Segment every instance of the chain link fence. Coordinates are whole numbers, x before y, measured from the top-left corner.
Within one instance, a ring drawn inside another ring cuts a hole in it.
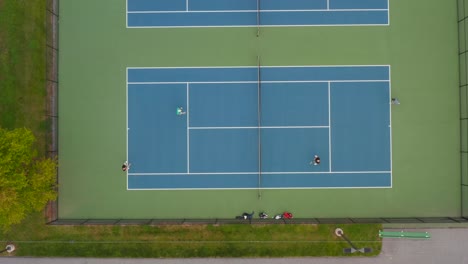
[[[58,0],[46,0],[46,25],[46,50],[45,54],[46,58],[46,90],[47,94],[46,109],[46,116],[49,129],[46,136],[47,148],[47,157],[54,158],[58,157],[58,54],[59,50],[58,39],[58,29],[59,11]],[[53,221],[57,219],[57,200],[55,201],[50,201],[46,207],[45,214],[48,221]],[[58,170],[57,172],[57,184],[58,182]]]
[[[461,217],[437,217],[423,218],[419,217],[403,218],[318,218],[296,219],[256,219],[248,220],[226,219],[58,219],[57,209],[58,205],[57,201],[49,203],[46,210],[46,215],[49,224],[54,225],[185,225],[208,224],[216,225],[221,224],[339,224],[366,223],[389,223],[393,224],[406,223],[468,223],[468,11],[468,0],[458,0],[459,48],[460,74],[460,103],[461,143],[461,173],[462,203]],[[47,68],[46,72],[48,100],[47,105],[47,116],[50,126],[50,130],[47,136],[48,148],[48,156],[53,157],[58,157],[58,90],[59,86],[58,65],[59,42],[58,38],[59,16],[59,0],[47,0],[46,16],[47,21],[46,26],[47,37],[46,44],[47,48],[46,57]]]
[[[458,17],[459,39],[459,65],[460,73],[459,71],[460,79],[459,85],[460,93],[460,130],[461,140],[460,138],[461,146],[460,148],[461,152],[461,186],[462,192],[461,203],[462,207],[461,212],[462,216],[468,217],[468,11],[468,0],[458,0]]]
[[[437,224],[444,223],[451,224],[468,223],[468,218],[460,217],[455,218],[449,217],[438,217],[436,218],[309,218],[277,219],[253,219],[249,220],[229,219],[61,219],[49,222],[52,225],[211,225],[234,224],[251,224],[255,225],[274,224],[362,224],[371,223],[394,224],[429,224],[433,223]]]

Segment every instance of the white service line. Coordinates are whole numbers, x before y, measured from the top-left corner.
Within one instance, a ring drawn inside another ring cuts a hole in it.
[[[325,128],[329,128],[329,126],[264,126],[260,127],[256,126],[251,126],[253,127],[189,127],[189,129],[198,130],[214,130],[219,129],[217,130],[228,129],[260,129],[258,128],[265,129],[312,129],[321,128],[319,129]]]

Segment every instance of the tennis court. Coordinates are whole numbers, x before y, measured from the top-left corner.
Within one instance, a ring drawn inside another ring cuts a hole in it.
[[[458,80],[458,38],[456,1],[394,0],[259,0],[166,0],[60,0],[59,107],[59,219],[230,219],[243,212],[292,212],[296,218],[343,218],[458,217],[461,211],[460,114]],[[131,163],[129,171],[122,171],[121,166],[126,160]],[[320,166],[311,164],[316,154],[321,158]],[[389,103],[393,97],[399,98],[400,106]],[[176,114],[180,106],[185,114]]]
[[[353,25],[389,25],[389,0],[286,0],[176,0],[168,1],[160,0],[127,0],[127,27],[221,27],[284,26],[302,26]]]
[[[274,67],[258,67],[202,68],[128,68],[128,160],[133,165],[128,180],[128,189],[188,189],[319,188],[391,187],[390,67],[386,66]],[[315,154],[321,156],[321,162],[318,166],[310,164]],[[177,106],[187,110],[185,115],[176,115]]]

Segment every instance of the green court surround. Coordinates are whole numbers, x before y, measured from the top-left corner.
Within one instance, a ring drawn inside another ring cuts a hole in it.
[[[259,38],[255,28],[127,29],[125,25],[125,0],[60,0],[59,65],[59,219],[135,219],[158,218],[231,218],[245,211],[266,211],[271,215],[285,211],[293,212],[296,218],[381,217],[424,217],[461,216],[460,113],[459,100],[457,2],[434,0],[390,0],[390,26],[336,27],[303,27],[263,28]],[[256,66],[258,54],[262,59],[262,65],[391,65],[391,90],[402,104],[393,106],[392,114],[393,152],[393,187],[389,189],[322,189],[300,190],[263,190],[261,199],[257,198],[257,190],[209,191],[127,191],[126,178],[120,167],[126,156],[126,67],[237,66]]]

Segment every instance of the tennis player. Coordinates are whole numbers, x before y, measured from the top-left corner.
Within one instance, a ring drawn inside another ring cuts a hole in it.
[[[317,154],[316,156],[315,154],[314,159],[309,163],[315,165],[319,165],[321,161],[319,156]]]
[[[122,171],[128,171],[130,168],[131,164],[129,163],[127,162],[129,161],[125,161],[122,165]]]
[[[185,111],[184,113],[183,107],[178,107],[177,110],[177,112],[176,112],[178,116],[183,115],[187,114],[186,113]]]

